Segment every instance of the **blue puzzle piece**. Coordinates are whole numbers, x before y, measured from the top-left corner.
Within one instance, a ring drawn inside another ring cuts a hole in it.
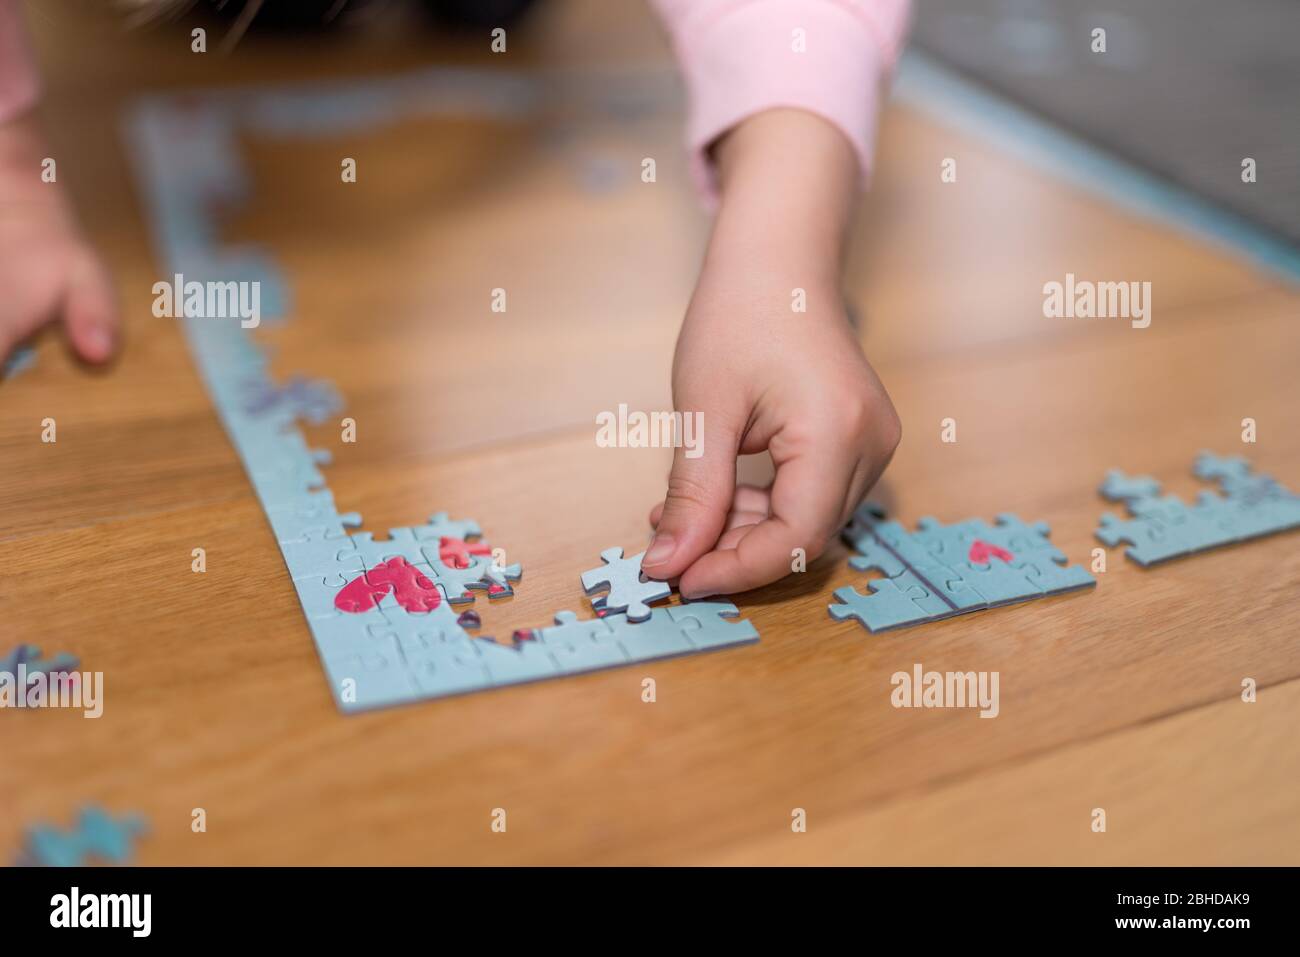
[[[38,674],[59,674],[75,671],[81,663],[75,655],[60,653],[49,659],[41,659],[41,648],[30,644],[21,644],[0,659],[0,672],[16,676],[21,664],[29,677]]]
[[[75,827],[67,832],[48,825],[37,825],[28,829],[24,851],[18,863],[33,866],[55,866],[64,867],[83,866],[94,858],[115,864],[127,864],[132,856],[135,839],[146,831],[145,821],[140,815],[130,814],[115,817],[94,805],[81,809]]]
[[[677,626],[683,630],[696,649],[712,648],[757,641],[759,636],[753,625],[748,620],[737,620],[739,613],[735,605],[728,602],[710,601],[697,601],[669,607],[665,610]]]
[[[672,619],[666,608],[651,609],[648,618],[640,622],[634,622],[628,619],[625,614],[609,614],[602,619],[609,624],[615,638],[623,647],[631,660],[642,661],[678,656],[693,651],[696,647],[684,629]]]
[[[588,596],[603,591],[608,593],[601,599],[601,607],[611,612],[625,612],[629,621],[638,622],[651,618],[650,604],[671,596],[671,587],[665,582],[646,578],[642,571],[644,552],[625,558],[622,547],[612,547],[601,552],[603,565],[581,573],[581,582]]]
[[[1161,487],[1160,483],[1152,477],[1148,476],[1131,477],[1116,468],[1107,472],[1099,491],[1104,497],[1114,501],[1125,501],[1148,498],[1158,495]]]
[[[907,571],[907,566],[900,557],[869,533],[865,533],[856,537],[853,546],[859,554],[849,559],[850,566],[859,571],[878,570],[887,577],[897,577]]]
[[[10,379],[31,368],[36,362],[36,353],[34,349],[28,346],[22,346],[14,350],[0,365],[0,380]]]
[[[900,585],[896,579],[884,578],[869,582],[871,594],[865,595],[850,587],[837,589],[833,594],[839,603],[828,606],[830,615],[839,621],[854,617],[874,633],[923,622],[940,620],[955,615],[957,611],[941,599],[935,597],[919,584]]]
[[[535,641],[524,641],[517,644],[499,644],[489,638],[475,638],[473,642],[473,647],[487,672],[490,681],[494,686],[532,681],[555,676],[561,672],[555,657],[547,647]]]
[[[1252,470],[1247,460],[1240,456],[1222,457],[1208,451],[1201,451],[1193,463],[1193,474],[1202,479],[1219,481],[1224,487],[1224,492],[1229,492],[1229,486],[1239,487],[1252,479]]]
[[[617,639],[608,617],[579,620],[574,612],[566,610],[554,615],[555,625],[535,629],[533,643],[545,648],[553,657],[561,671],[568,673],[621,665],[631,660],[627,651]]]
[[[945,602],[952,611],[976,610],[987,607],[987,602],[973,590],[962,586],[962,575],[959,571],[946,564],[896,522],[879,522],[873,531],[877,540],[901,560],[910,578],[899,583],[911,594],[913,584],[919,584],[926,593]]]

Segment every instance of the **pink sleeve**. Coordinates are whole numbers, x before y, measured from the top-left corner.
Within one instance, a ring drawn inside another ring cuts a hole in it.
[[[836,125],[854,145],[865,182],[869,173],[882,80],[890,73],[901,49],[909,15],[909,0],[652,0],[669,30],[685,78],[690,105],[686,136],[696,183],[707,197],[715,197],[716,185],[706,151],[713,141],[742,120],[772,107],[796,107],[815,113]]]
[[[6,122],[30,107],[36,100],[38,87],[36,74],[19,8],[19,0],[0,0],[0,123]]]

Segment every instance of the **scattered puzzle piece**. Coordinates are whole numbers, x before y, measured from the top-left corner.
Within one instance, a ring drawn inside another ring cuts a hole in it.
[[[36,359],[36,350],[29,346],[20,346],[12,351],[8,358],[0,363],[0,380],[13,378],[34,366]]]
[[[93,858],[115,864],[127,864],[133,856],[134,840],[148,829],[142,816],[134,814],[111,816],[100,807],[91,805],[80,810],[74,829],[65,831],[46,825],[38,825],[28,828],[24,851],[18,863],[30,866],[55,866],[64,867],[83,866]]]
[[[607,614],[625,612],[630,622],[642,622],[650,617],[649,603],[671,597],[671,589],[668,583],[646,579],[640,570],[644,552],[625,559],[621,546],[604,550],[601,554],[604,565],[584,572],[580,578],[588,596],[600,591],[608,591],[599,607]]]
[[[1124,502],[1130,515],[1127,519],[1104,513],[1094,535],[1111,548],[1127,542],[1126,557],[1145,567],[1213,548],[1288,530],[1300,526],[1300,499],[1269,476],[1254,474],[1245,458],[1223,457],[1202,451],[1194,463],[1193,472],[1202,479],[1218,481],[1223,495],[1203,491],[1191,506],[1174,496],[1160,496],[1161,484],[1150,478],[1131,479],[1118,470],[1110,470],[1099,490],[1103,498]]]
[[[844,535],[859,553],[848,562],[855,570],[878,570],[886,577],[869,582],[867,595],[850,587],[836,590],[828,612],[837,620],[856,618],[873,633],[1095,585],[1095,580],[1078,565],[1065,567],[1066,557],[1047,537],[1051,529],[1043,522],[1028,525],[1012,514],[999,515],[994,525],[975,519],[947,526],[930,517],[920,519],[917,531],[909,533],[897,522],[885,521],[879,507],[867,502],[857,510]]]
[[[41,649],[35,645],[21,644],[0,660],[0,671],[17,676],[20,664],[29,677],[38,674],[54,675],[74,672],[80,665],[79,659],[74,655],[63,653],[56,655],[50,659],[41,659]]]

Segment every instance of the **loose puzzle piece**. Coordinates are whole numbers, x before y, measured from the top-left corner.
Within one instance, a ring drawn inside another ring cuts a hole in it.
[[[1099,540],[1111,547],[1127,542],[1126,557],[1145,567],[1208,549],[1300,527],[1300,499],[1269,476],[1254,474],[1245,458],[1222,457],[1203,451],[1194,462],[1193,472],[1202,479],[1218,481],[1223,495],[1203,491],[1192,506],[1172,495],[1160,496],[1161,485],[1152,478],[1131,479],[1118,470],[1110,470],[1099,490],[1103,498],[1125,502],[1130,518],[1104,514],[1095,533]]]
[[[621,546],[604,550],[601,555],[605,565],[582,573],[581,581],[588,596],[601,591],[608,591],[599,607],[606,613],[626,612],[629,622],[641,622],[649,618],[651,611],[648,604],[672,596],[669,583],[645,579],[641,570],[644,552],[625,559]]]
[[[1051,529],[1043,522],[1028,525],[1012,514],[1001,514],[993,526],[977,518],[947,526],[930,517],[921,518],[916,531],[910,533],[897,522],[885,521],[879,507],[868,502],[858,509],[844,535],[859,554],[850,559],[850,566],[861,571],[878,570],[886,577],[868,582],[869,594],[846,586],[833,592],[837,603],[829,606],[830,615],[838,620],[856,618],[873,633],[1095,585],[1095,579],[1079,566],[1066,566],[1066,556],[1047,539]]]
[[[1153,497],[1159,493],[1160,483],[1152,477],[1148,476],[1131,477],[1116,469],[1112,469],[1107,474],[1101,487],[1101,494],[1106,498],[1117,501],[1128,501]]]
[[[146,831],[147,827],[142,815],[128,814],[115,817],[93,804],[80,810],[75,828],[65,832],[49,825],[37,825],[28,829],[24,851],[18,863],[30,866],[57,866],[62,867],[83,866],[93,858],[115,864],[127,864],[132,857],[135,839]]]
[[[5,359],[0,364],[0,380],[12,378],[29,369],[36,363],[36,351],[31,346],[23,346],[16,349]]]
[[[0,659],[0,672],[18,676],[20,665],[24,668],[26,675],[33,676],[37,674],[56,675],[75,671],[79,667],[80,661],[75,655],[61,653],[50,659],[41,659],[41,648],[28,644],[22,644]]]

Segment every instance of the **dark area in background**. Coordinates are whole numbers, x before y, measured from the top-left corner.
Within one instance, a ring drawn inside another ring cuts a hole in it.
[[[250,29],[319,27],[339,23],[349,15],[365,8],[391,6],[395,2],[414,3],[426,9],[437,24],[457,28],[511,26],[536,0],[205,0],[207,6],[218,16],[235,20],[248,15]]]
[[[1295,243],[1300,243],[1300,2],[1292,0],[1132,0],[1110,4],[1062,0],[918,0],[911,43],[949,67],[1091,141]],[[1245,156],[1257,160],[1257,183],[1246,185],[1240,178]],[[1106,53],[1091,52],[1092,30],[1106,30]]]

